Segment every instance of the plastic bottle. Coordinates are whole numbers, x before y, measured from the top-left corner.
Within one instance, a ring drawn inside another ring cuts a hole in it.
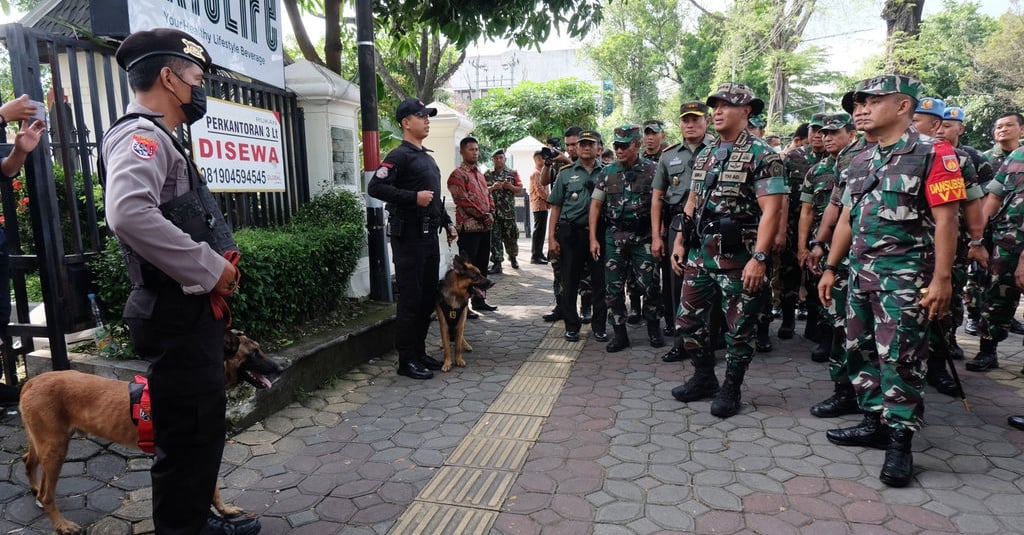
[[[87,296],[90,302],[91,311],[95,322],[94,335],[95,343],[98,350],[102,350],[108,346],[113,344],[113,338],[111,333],[105,324],[102,318],[95,294],[89,293]]]

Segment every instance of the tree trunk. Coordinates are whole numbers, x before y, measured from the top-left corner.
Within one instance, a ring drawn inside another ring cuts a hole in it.
[[[788,56],[793,53],[800,44],[802,36],[810,17],[815,9],[816,0],[793,0],[787,12],[785,0],[776,0],[776,18],[771,30],[773,55],[771,62],[772,68],[772,89],[767,109],[767,121],[769,126],[785,123],[783,117],[788,100],[788,92],[790,84],[789,73],[786,65]]]
[[[912,71],[916,62],[915,58],[899,54],[900,45],[917,37],[922,16],[924,0],[886,0],[881,16],[886,21],[887,29],[886,73],[900,74]]]
[[[320,57],[315,47],[312,43],[301,19],[301,13],[296,0],[281,0],[284,6],[292,25],[295,35],[297,43],[305,59],[320,65],[324,65],[324,61]],[[331,21],[327,20],[326,23],[328,28],[332,25]],[[334,21],[335,27],[340,21]]]

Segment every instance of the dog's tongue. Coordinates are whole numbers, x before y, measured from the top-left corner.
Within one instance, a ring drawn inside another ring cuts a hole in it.
[[[486,299],[486,294],[488,293],[484,290],[476,287],[473,287],[474,291],[478,294],[479,298],[483,300]]]
[[[264,376],[260,374],[256,373],[252,373],[253,377],[263,385],[264,387],[268,389],[272,387],[272,382]]]

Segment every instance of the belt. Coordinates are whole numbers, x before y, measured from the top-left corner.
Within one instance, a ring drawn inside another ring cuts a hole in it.
[[[558,222],[571,225],[585,230],[589,229],[589,223],[576,223],[568,219],[564,218],[560,218]]]

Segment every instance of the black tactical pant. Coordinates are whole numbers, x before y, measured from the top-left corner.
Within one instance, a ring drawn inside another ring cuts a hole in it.
[[[425,339],[429,328],[431,315],[434,310],[436,294],[438,286],[440,257],[437,234],[431,233],[427,235],[418,235],[407,238],[391,238],[391,242],[398,294],[395,326],[396,338],[395,344],[401,362],[418,360],[419,356],[425,353]]]
[[[605,302],[605,293],[604,260],[603,255],[596,262],[589,251],[589,229],[585,226],[572,224],[566,221],[558,221],[556,229],[556,237],[561,248],[559,260],[562,280],[562,293],[560,306],[564,317],[566,331],[579,331],[582,325],[577,304],[577,295],[584,273],[589,271],[592,289],[592,319],[591,324],[593,332],[606,332],[607,306]]]
[[[459,253],[463,260],[471,263],[479,269],[482,273],[486,273],[488,268],[488,259],[490,254],[491,232],[490,230],[476,232],[464,231],[459,232],[458,245]]]
[[[157,533],[195,535],[204,524],[209,513],[223,452],[226,428],[225,419],[226,402],[223,364],[226,321],[213,318],[208,295],[184,295],[178,284],[171,281],[167,284],[133,290],[126,309],[126,318],[135,352],[150,363],[148,375],[156,451],[156,456],[151,469],[154,525]]]
[[[544,249],[544,243],[547,233],[547,228],[548,210],[536,211],[532,212],[533,220],[532,235],[531,260],[536,260],[545,258]]]

